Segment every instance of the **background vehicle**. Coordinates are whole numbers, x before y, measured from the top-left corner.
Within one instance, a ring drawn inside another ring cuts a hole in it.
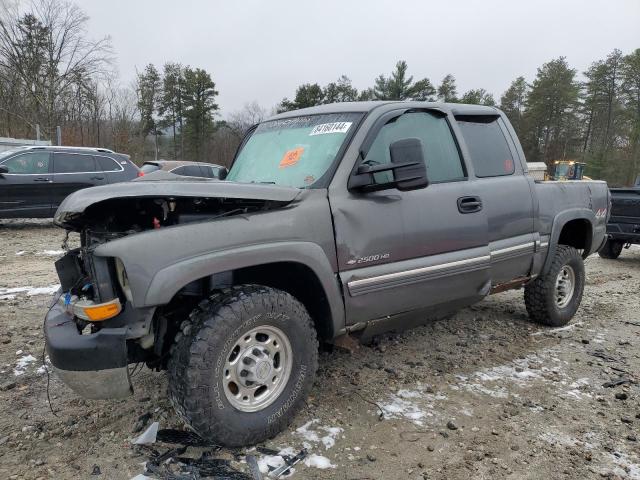
[[[139,362],[169,371],[169,395],[178,413],[199,434],[229,446],[262,442],[287,426],[311,389],[317,364],[317,342],[350,333],[365,338],[379,331],[405,328],[473,304],[490,294],[523,286],[526,309],[533,321],[553,326],[566,325],[579,307],[585,282],[583,260],[604,243],[609,196],[606,182],[536,182],[530,175],[518,139],[506,116],[495,107],[419,102],[356,102],[320,106],[276,115],[248,133],[224,182],[148,181],[146,176],[132,183],[79,192],[67,198],[56,214],[55,224],[81,233],[82,247],[68,252],[56,265],[63,288],[45,320],[45,336],[50,359],[64,381],[77,392],[91,398],[121,397],[132,393],[127,364]]]
[[[548,175],[548,180],[564,181],[569,180],[582,180],[586,163],[573,161],[574,160],[561,160],[552,162],[552,168]],[[585,177],[585,179],[591,179],[586,177]]]
[[[197,177],[214,178],[220,178],[221,172],[223,177],[226,173],[226,168],[222,166],[208,163],[184,161],[162,160],[144,162],[141,169],[145,174],[160,170],[166,171],[177,175]]]
[[[135,178],[141,175],[140,171],[130,160],[128,155],[119,154],[107,149],[76,147],[51,147],[35,146],[17,148],[0,153],[0,218],[14,218],[27,217],[42,218],[53,217],[57,208],[65,197],[78,190],[89,187],[127,181]]]
[[[611,259],[616,259],[621,253],[623,248],[628,248],[633,244],[640,244],[640,186],[626,189],[620,188],[611,189],[611,199],[612,203],[611,212],[611,216],[607,225],[607,241],[599,252],[600,257]]]

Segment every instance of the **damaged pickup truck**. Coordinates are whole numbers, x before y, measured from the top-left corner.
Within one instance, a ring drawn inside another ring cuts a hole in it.
[[[69,251],[56,264],[62,287],[45,319],[45,337],[51,362],[64,382],[80,395],[95,399],[124,397],[132,392],[129,367],[142,362],[152,369],[169,371],[169,396],[179,415],[200,436],[228,446],[248,445],[271,437],[287,426],[311,389],[317,365],[318,343],[349,334],[365,339],[380,331],[405,328],[449,314],[497,292],[524,287],[525,306],[532,320],[555,327],[569,322],[579,307],[585,283],[583,260],[603,245],[610,199],[604,181],[537,182],[527,174],[527,164],[517,136],[504,114],[494,107],[416,102],[358,102],[320,106],[278,115],[249,130],[224,181],[149,175],[129,183],[86,189],[70,195],[58,209],[54,223],[81,236],[81,247]]]

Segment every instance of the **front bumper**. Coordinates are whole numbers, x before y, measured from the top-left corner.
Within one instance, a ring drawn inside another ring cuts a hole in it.
[[[54,368],[64,383],[81,396],[92,399],[123,398],[133,393],[127,366],[126,328],[105,328],[93,334],[80,334],[71,316],[56,302],[47,313],[44,324],[44,332],[47,352]]]

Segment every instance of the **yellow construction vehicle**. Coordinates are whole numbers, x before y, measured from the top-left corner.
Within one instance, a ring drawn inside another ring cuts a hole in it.
[[[583,174],[586,163],[572,160],[559,160],[551,162],[550,171],[546,175],[546,180],[555,180],[559,181],[574,180],[591,179],[588,177],[584,177]]]

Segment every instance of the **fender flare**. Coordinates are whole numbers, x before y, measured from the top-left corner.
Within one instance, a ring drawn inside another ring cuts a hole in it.
[[[150,283],[145,295],[144,306],[163,305],[169,303],[178,291],[191,282],[215,274],[243,268],[282,262],[296,263],[306,266],[315,274],[323,288],[330,308],[333,335],[345,327],[345,314],[344,303],[336,274],[333,270],[324,250],[316,243],[299,241],[288,241],[266,244],[254,245],[218,251],[192,257],[166,267],[157,272]]]
[[[587,220],[591,227],[591,233],[592,237],[594,232],[593,227],[595,223],[595,215],[592,210],[585,208],[576,208],[563,211],[561,213],[557,214],[553,221],[547,254],[541,273],[543,275],[547,273],[550,267],[554,257],[562,230],[567,223],[573,220]],[[585,251],[585,258],[590,252],[594,238],[590,238],[586,240],[589,247],[588,251]]]

